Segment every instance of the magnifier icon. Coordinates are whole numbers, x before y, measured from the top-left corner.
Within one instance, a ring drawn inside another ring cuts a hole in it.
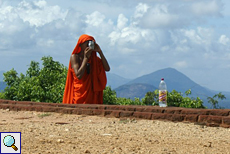
[[[14,144],[15,144],[15,140],[13,136],[9,135],[8,135],[4,137],[3,141],[4,145],[8,147],[12,147],[16,152],[18,149]]]

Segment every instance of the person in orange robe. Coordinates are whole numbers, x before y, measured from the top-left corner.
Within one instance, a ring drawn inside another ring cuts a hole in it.
[[[75,48],[74,49],[70,58],[69,66],[67,76],[64,94],[63,99],[63,104],[103,104],[103,91],[106,86],[107,80],[105,71],[110,71],[110,67],[99,45],[98,45],[93,37],[85,34],[81,35]],[[89,41],[94,41],[95,45],[93,49],[88,46]],[[100,59],[97,55],[97,52],[100,56]]]

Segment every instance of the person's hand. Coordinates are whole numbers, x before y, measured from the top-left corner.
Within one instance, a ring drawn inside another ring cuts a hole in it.
[[[84,53],[84,57],[88,59],[89,59],[91,55],[93,50],[91,48],[87,47],[86,46]]]
[[[95,42],[95,46],[94,50],[100,54],[102,52],[100,46],[96,43]]]

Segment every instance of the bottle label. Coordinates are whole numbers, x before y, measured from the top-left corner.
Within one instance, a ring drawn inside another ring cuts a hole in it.
[[[159,102],[163,102],[167,103],[167,91],[165,90],[162,91],[161,89],[159,92]]]

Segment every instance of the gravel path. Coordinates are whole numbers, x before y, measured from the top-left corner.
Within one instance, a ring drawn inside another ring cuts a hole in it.
[[[106,117],[74,115],[54,113],[46,113],[27,111],[12,111],[0,109],[0,132],[22,132],[22,145],[21,149],[23,154],[44,154],[48,153],[59,154],[83,154],[87,153],[96,154],[189,154],[193,153],[198,154],[226,154],[230,153],[230,129],[218,127],[208,127],[201,125],[197,125],[190,123],[177,123],[161,121],[127,119],[105,118]]]

